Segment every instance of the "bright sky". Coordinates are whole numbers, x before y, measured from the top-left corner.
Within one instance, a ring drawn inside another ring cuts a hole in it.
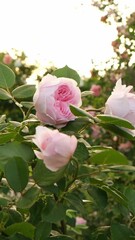
[[[112,56],[113,52],[111,45],[112,40],[115,40],[116,32],[114,27],[107,26],[100,22],[100,18],[103,14],[90,5],[91,0],[14,0],[5,0],[1,1],[0,26],[1,33],[0,44],[0,51],[4,50],[8,51],[12,48],[23,50],[30,58],[38,60],[45,66],[51,61],[56,67],[62,67],[67,64],[68,66],[77,70],[82,75],[89,76],[91,61],[94,60],[99,63],[106,60]],[[129,0],[127,1],[135,2],[134,0]]]

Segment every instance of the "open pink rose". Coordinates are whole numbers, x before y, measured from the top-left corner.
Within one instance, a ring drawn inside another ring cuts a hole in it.
[[[54,125],[60,125],[65,124],[69,121],[75,119],[75,117],[71,112],[69,106],[71,104],[76,105],[74,106],[80,107],[82,103],[81,98],[81,92],[77,85],[76,81],[72,79],[68,78],[63,78],[65,77],[58,78],[49,74],[44,77],[43,78],[38,87],[34,95],[33,100],[36,111],[36,114],[39,120],[47,124]]]
[[[3,63],[8,65],[11,64],[12,60],[12,58],[9,54],[5,54],[3,58]]]
[[[42,159],[46,166],[46,167],[52,171],[56,171],[63,167],[68,163],[74,152],[77,146],[77,140],[75,136],[69,136],[65,134],[61,133],[57,130],[52,130],[46,127],[40,126],[39,125],[36,129],[36,132],[35,137],[33,140],[33,142],[37,145],[40,150],[41,151],[34,151],[36,156],[40,159]]]
[[[116,85],[111,95],[106,102],[105,106],[105,114],[107,114],[118,117],[123,118],[129,121],[135,126],[135,94],[131,92],[130,92],[133,87],[131,86],[126,87],[126,85],[122,85],[121,80],[121,79],[116,82]]]

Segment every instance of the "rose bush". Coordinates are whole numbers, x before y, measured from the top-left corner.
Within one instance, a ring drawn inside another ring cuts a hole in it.
[[[39,159],[42,159],[46,166],[46,167],[52,171],[56,171],[67,164],[72,156],[77,146],[77,140],[75,136],[69,136],[65,134],[61,133],[57,130],[52,130],[48,128],[40,126],[39,125],[36,129],[36,134],[34,140],[33,138],[33,142],[37,145],[40,150],[40,152],[35,150],[34,152]]]
[[[43,78],[38,87],[35,93],[33,98],[34,104],[36,110],[36,114],[39,120],[45,123],[45,124],[58,125],[64,124],[71,120],[75,120],[75,117],[70,110],[69,105],[72,104],[78,107],[80,107],[82,103],[81,98],[81,93],[79,87],[77,87],[77,84],[75,80],[68,78],[58,78],[49,74]]]
[[[134,226],[135,207],[134,200],[135,193],[134,186],[134,174],[135,170],[134,163],[125,156],[129,151],[118,150],[120,145],[119,139],[123,139],[130,140],[132,144],[131,151],[133,150],[133,143],[135,138],[129,133],[127,134],[126,129],[130,130],[134,128],[131,123],[123,118],[119,118],[113,115],[103,114],[103,108],[97,109],[92,107],[84,108],[86,107],[79,108],[81,101],[80,95],[85,103],[92,104],[88,100],[89,91],[81,92],[76,82],[78,78],[78,74],[67,66],[52,73],[58,76],[48,75],[41,82],[36,90],[35,85],[31,85],[25,84],[16,88],[15,79],[15,74],[6,65],[0,64],[0,99],[3,101],[11,101],[20,114],[20,118],[17,121],[14,117],[9,117],[6,111],[0,116],[0,239],[5,240],[59,240],[83,240],[92,239],[90,240],[109,239],[116,240],[118,236],[122,236],[120,240],[124,239],[129,240],[135,237]],[[130,87],[127,88],[122,86],[119,90],[118,96],[122,96],[123,102],[127,109],[127,99],[132,98],[133,93],[129,93]],[[116,147],[111,146],[114,139]],[[97,98],[91,95],[95,101],[101,97]],[[64,111],[59,107],[64,105]],[[52,124],[53,126],[46,127],[47,124]],[[95,136],[92,131],[96,129]],[[133,179],[133,185],[129,184]],[[42,118],[38,119],[35,114]],[[59,126],[59,130],[55,128]]]

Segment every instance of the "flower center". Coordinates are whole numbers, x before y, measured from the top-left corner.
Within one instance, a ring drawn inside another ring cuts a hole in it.
[[[72,92],[67,85],[63,85],[59,86],[57,90],[55,92],[55,99],[61,101],[65,101],[65,102],[70,100],[72,97]]]

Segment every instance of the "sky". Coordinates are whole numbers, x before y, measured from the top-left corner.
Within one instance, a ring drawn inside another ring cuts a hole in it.
[[[62,67],[66,65],[78,71],[82,75],[89,75],[92,60],[98,63],[103,62],[110,58],[113,54],[113,50],[110,43],[116,38],[116,30],[114,26],[108,26],[100,21],[100,19],[103,14],[90,4],[92,0],[17,0],[1,0],[0,28],[1,30],[0,47],[0,51],[8,51],[12,48],[23,50],[30,59],[38,61],[45,66],[49,65],[51,63],[57,67]],[[128,0],[130,2],[135,2],[134,0]],[[121,2],[126,0],[118,0]]]

